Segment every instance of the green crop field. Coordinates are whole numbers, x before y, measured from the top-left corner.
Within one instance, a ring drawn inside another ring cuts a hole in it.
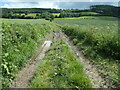
[[[13,23],[24,24],[29,23],[33,24],[37,23],[41,24],[45,24],[50,23],[43,19],[1,19],[2,22],[9,23]]]
[[[61,14],[59,13],[52,13],[55,17],[56,15],[59,16]]]
[[[118,66],[120,57],[119,59],[120,54],[119,51],[120,46],[118,40],[119,36],[118,35],[118,19],[116,18],[107,18],[107,16],[105,20],[105,18],[101,18],[91,19],[92,18],[86,19],[56,19],[55,22],[61,25],[63,32],[65,32],[70,38],[77,47],[81,50],[82,50],[83,54],[92,62],[99,68],[99,73],[102,77],[106,78],[105,77],[109,78],[109,82],[113,82],[111,83],[119,87],[119,82],[120,80],[118,75],[119,73]]]
[[[28,13],[27,15],[23,14],[20,15],[26,15],[24,16],[26,17],[30,16],[35,17],[37,13]],[[19,15],[18,13],[15,15]]]
[[[25,15],[25,17],[31,16],[35,18],[36,14],[42,14],[40,13],[28,13],[27,15],[23,14],[20,15]],[[55,16],[59,16],[61,14],[59,13],[50,13]],[[17,15],[19,15],[18,13]],[[88,12],[88,14],[89,14],[89,13]]]
[[[59,21],[58,19],[82,19],[83,20],[83,19],[102,19],[102,20],[118,20],[118,18],[115,17],[111,17],[111,16],[81,16],[81,17],[72,17],[72,18],[71,17],[68,17],[68,18],[57,18],[55,21]],[[61,21],[61,20],[60,21]]]
[[[89,14],[94,15],[98,15],[100,13],[92,12],[81,12],[81,15],[91,15]]]

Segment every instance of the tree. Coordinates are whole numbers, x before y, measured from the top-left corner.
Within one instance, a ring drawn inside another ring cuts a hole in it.
[[[13,12],[9,12],[8,14],[8,18],[12,18]]]
[[[24,19],[25,17],[25,15],[22,15],[21,18]]]
[[[52,22],[54,19],[55,18],[54,15],[51,14],[50,18],[50,22]]]
[[[37,19],[41,18],[39,17],[41,16],[37,13],[35,17]]]
[[[94,5],[90,6],[91,11],[99,13],[103,15],[115,16],[118,17],[119,15],[118,14],[119,12],[118,11],[120,8],[115,6],[109,5]]]
[[[28,12],[26,10],[25,15],[28,15]]]
[[[37,16],[39,16],[38,12],[36,15]]]

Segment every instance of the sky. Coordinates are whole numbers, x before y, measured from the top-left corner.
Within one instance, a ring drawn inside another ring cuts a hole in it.
[[[101,5],[102,4],[107,5],[111,5],[118,6],[118,1],[120,0],[104,0],[104,3],[103,0],[65,0],[67,1],[63,0],[1,0],[0,3],[0,8],[48,8],[63,9],[86,9],[90,7],[88,6],[95,5],[99,5],[97,4]]]

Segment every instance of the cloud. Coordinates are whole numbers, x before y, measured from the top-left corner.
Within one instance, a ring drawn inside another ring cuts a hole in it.
[[[22,1],[20,0],[15,0],[13,1],[17,1],[17,2],[2,2],[2,4],[0,6],[2,8],[53,8],[60,9],[58,8],[63,9],[86,9],[90,7],[92,5],[103,5],[101,4],[107,5],[111,5],[118,6],[118,3],[116,2],[59,2],[59,0],[56,0],[56,3],[55,1],[51,1],[49,0],[45,1],[31,2],[18,2],[18,1]]]
[[[87,9],[92,5],[111,5],[118,6],[118,3],[116,2],[60,2],[59,5],[60,8],[65,9]]]
[[[44,2],[46,1],[41,1],[43,2],[38,2],[38,4],[36,8],[54,8],[58,9],[59,8],[56,2],[52,2],[48,1]]]
[[[93,0],[90,0],[90,2],[93,2]]]
[[[30,6],[34,7],[34,5],[30,3],[6,3],[4,4],[0,7],[5,8],[26,8],[26,7],[30,8]]]
[[[30,6],[35,6],[30,3],[5,3],[0,7],[5,8],[22,8],[26,7],[30,8]]]
[[[56,1],[63,2],[91,2],[89,1],[96,2],[119,2],[119,0],[0,0],[2,2],[38,2],[45,1],[58,2]]]
[[[39,2],[10,2],[6,3],[4,2],[1,6],[1,8],[54,8],[58,9],[59,8],[57,4],[54,2],[46,1],[43,1]]]

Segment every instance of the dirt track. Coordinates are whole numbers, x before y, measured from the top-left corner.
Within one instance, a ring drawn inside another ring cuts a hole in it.
[[[107,83],[104,81],[105,80],[101,78],[101,75],[100,77],[95,66],[91,64],[91,62],[89,60],[85,59],[81,51],[80,52],[76,46],[75,47],[71,41],[70,43],[69,36],[68,38],[66,34],[65,36],[65,34],[61,32],[62,38],[62,39],[66,41],[66,42],[69,46],[74,52],[76,55],[76,56],[80,62],[83,66],[84,67],[84,71],[91,81],[92,85],[93,83],[93,88],[108,88],[108,85],[104,85]]]
[[[34,75],[35,71],[41,60],[42,59],[44,58],[45,54],[45,53],[49,48],[52,41],[52,40],[56,40],[60,38],[64,40],[74,52],[76,55],[76,56],[80,62],[83,66],[84,67],[84,71],[91,81],[92,85],[93,83],[93,88],[108,88],[107,84],[106,86],[104,80],[100,77],[97,71],[95,66],[91,64],[89,60],[85,59],[82,54],[77,48],[77,47],[72,44],[69,39],[64,33],[60,32],[58,33],[54,33],[54,38],[48,39],[47,39],[42,46],[41,50],[40,50],[38,55],[35,61],[34,59],[31,63],[26,65],[26,67],[25,67],[19,72],[17,77],[10,86],[10,88],[27,88],[29,83],[29,82]]]
[[[52,38],[48,38],[50,37],[47,38],[44,40],[48,40],[44,42],[40,49],[39,53],[36,57],[35,60],[31,59],[27,62],[29,63],[19,71],[16,78],[11,84],[9,87],[12,88],[27,88],[30,81],[34,75],[35,71],[37,68],[41,60],[42,59],[43,59],[47,50],[49,49],[52,42]]]

